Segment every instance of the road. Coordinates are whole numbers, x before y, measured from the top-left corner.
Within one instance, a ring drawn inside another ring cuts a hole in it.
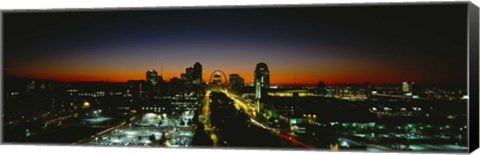
[[[65,116],[63,116],[49,120],[45,121],[45,123],[43,124],[47,125],[56,124],[60,121],[63,121],[74,116],[74,115],[78,115],[78,113],[74,113],[76,114],[72,114]]]
[[[251,121],[249,122],[251,123],[262,128],[270,131],[275,134],[279,137],[287,140],[300,146],[304,147],[308,149],[314,149],[316,148],[312,146],[300,141],[293,136],[288,133],[282,133],[283,130],[278,128],[274,128],[266,126],[258,121],[259,119],[253,114],[252,109],[248,107],[247,103],[246,103],[238,98],[235,94],[231,93],[224,89],[224,90],[221,91],[227,95],[227,97],[228,97],[234,101],[234,105],[239,109],[243,110],[245,114],[249,117]]]
[[[209,90],[207,90],[204,99],[204,103],[202,109],[202,114],[204,117],[204,119],[200,121],[204,124],[204,130],[207,135],[209,135],[213,142],[213,146],[219,146],[218,139],[214,129],[211,124],[210,117],[210,97],[211,91]]]

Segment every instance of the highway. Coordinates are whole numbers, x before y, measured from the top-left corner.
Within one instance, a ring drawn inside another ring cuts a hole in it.
[[[229,98],[233,100],[234,102],[235,107],[239,107],[239,109],[243,110],[245,114],[249,117],[250,117],[250,123],[257,126],[270,131],[275,134],[279,137],[289,141],[293,143],[308,149],[314,149],[316,148],[312,146],[300,141],[293,136],[288,133],[281,133],[281,131],[285,131],[278,128],[274,128],[266,126],[257,120],[260,120],[253,113],[253,109],[249,108],[248,104],[243,101],[240,99],[238,99],[237,95],[234,94],[229,92],[225,88],[221,91],[226,94]]]
[[[211,91],[209,90],[207,90],[205,94],[203,107],[202,108],[202,114],[204,117],[204,119],[200,121],[204,124],[204,130],[206,134],[211,136],[210,137],[213,142],[213,146],[219,146],[218,139],[214,129],[211,124],[210,117],[210,97]]]

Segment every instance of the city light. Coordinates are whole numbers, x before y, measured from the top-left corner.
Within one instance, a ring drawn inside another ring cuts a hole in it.
[[[90,103],[88,102],[84,102],[82,107],[83,109],[90,108]]]
[[[268,81],[270,74],[266,64],[258,63],[255,73],[257,78],[254,86],[247,86],[242,82],[240,74],[230,74],[230,81],[221,70],[214,71],[209,84],[194,82],[194,75],[198,77],[198,72],[194,74],[194,69],[189,67],[182,84],[167,87],[175,82],[166,82],[151,70],[147,71],[146,81],[131,81],[125,84],[127,91],[117,90],[95,90],[93,94],[77,88],[68,88],[69,97],[82,99],[81,109],[75,109],[76,105],[75,100],[63,102],[53,98],[51,104],[58,102],[67,104],[56,106],[63,109],[70,107],[72,112],[67,115],[51,115],[58,118],[49,120],[45,125],[65,126],[71,125],[72,119],[80,118],[78,124],[88,127],[103,129],[94,135],[77,141],[77,144],[124,146],[147,146],[186,147],[198,145],[194,137],[200,135],[204,135],[203,143],[213,146],[229,146],[239,142],[225,131],[232,130],[223,124],[233,121],[230,115],[244,115],[247,128],[257,128],[274,136],[287,141],[292,145],[310,149],[317,143],[309,141],[326,132],[330,132],[327,137],[333,138],[340,137],[341,141],[328,141],[330,148],[336,150],[360,148],[365,148],[374,150],[409,149],[424,150],[423,144],[412,144],[410,148],[403,144],[381,144],[382,139],[390,139],[406,137],[412,142],[425,139],[431,140],[444,139],[453,139],[458,146],[456,150],[463,150],[465,147],[455,139],[458,135],[429,135],[421,133],[434,127],[445,133],[451,128],[456,128],[460,132],[464,132],[464,126],[454,126],[450,124],[444,124],[440,126],[418,123],[400,124],[377,123],[370,120],[366,122],[332,120],[340,118],[344,120],[364,119],[356,116],[351,111],[362,111],[364,116],[368,116],[380,121],[384,118],[407,117],[411,119],[426,119],[438,115],[436,104],[417,104],[425,101],[428,96],[418,96],[430,93],[429,89],[423,90],[428,93],[412,95],[408,92],[415,88],[402,83],[392,87],[349,84],[326,85],[322,84],[316,87],[307,86],[303,87],[291,87],[270,89]],[[119,99],[125,99],[126,104],[116,103],[122,106],[109,105],[103,101],[108,97],[115,97]],[[177,91],[179,93],[161,94],[186,86],[198,89],[190,92]],[[450,120],[457,120],[459,115],[449,114],[444,118]],[[39,117],[28,117],[22,114],[21,118],[39,122]],[[24,133],[25,138],[34,136],[32,131],[28,129]],[[338,129],[343,135],[333,134],[332,128]],[[464,96],[450,102],[460,102],[465,101]],[[122,116],[127,118],[119,123],[114,121]],[[340,115],[326,115],[330,112],[334,112]],[[367,143],[356,142],[359,138]],[[233,86],[229,82],[234,82],[237,86]],[[331,91],[335,94],[325,95]],[[204,129],[198,131],[199,125]],[[239,126],[231,129],[243,128]],[[117,113],[112,115],[112,110]],[[197,108],[202,113],[197,113]],[[375,128],[375,133],[370,129]],[[45,116],[50,116],[50,112]],[[13,120],[10,124],[15,124]],[[103,87],[101,83],[97,84]]]
[[[217,147],[286,148],[381,151],[445,151],[463,153],[469,151],[468,106],[470,100],[467,74],[468,70],[463,62],[469,57],[465,49],[465,5],[422,5],[407,9],[400,5],[390,6],[388,10],[370,6],[340,7],[294,7],[219,9],[182,9],[100,12],[53,13],[39,12],[23,14],[14,12],[5,14],[5,33],[4,66],[3,137],[5,142],[20,143],[40,143],[129,147]]]

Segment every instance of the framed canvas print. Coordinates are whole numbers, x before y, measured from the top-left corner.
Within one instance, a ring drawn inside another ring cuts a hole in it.
[[[2,144],[87,146],[200,148],[223,149],[238,148],[253,149],[335,151],[402,152],[469,153],[478,147],[479,100],[478,7],[469,2],[316,5],[269,5],[249,6],[92,9],[10,10],[1,11],[2,43]]]

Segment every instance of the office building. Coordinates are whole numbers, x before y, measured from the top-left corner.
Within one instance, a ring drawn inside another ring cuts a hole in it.
[[[150,71],[149,69],[146,73],[146,81],[152,83],[154,85],[158,84],[157,83],[157,79],[158,75],[157,71],[156,71],[152,69]]]
[[[202,79],[202,65],[198,62],[196,62],[193,67],[192,82],[194,84],[199,85],[203,82]]]
[[[402,89],[403,95],[410,96],[414,95],[413,94],[412,88],[414,83],[412,82],[403,82],[402,85]]]
[[[240,88],[244,87],[244,79],[240,76],[238,75],[240,74],[230,74],[229,77],[230,85],[230,89],[236,90]]]
[[[257,64],[254,74],[254,80],[255,94],[255,99],[259,100],[260,98],[261,100],[262,96],[266,94],[266,89],[268,89],[270,85],[270,77],[268,67],[265,63],[262,62]]]

